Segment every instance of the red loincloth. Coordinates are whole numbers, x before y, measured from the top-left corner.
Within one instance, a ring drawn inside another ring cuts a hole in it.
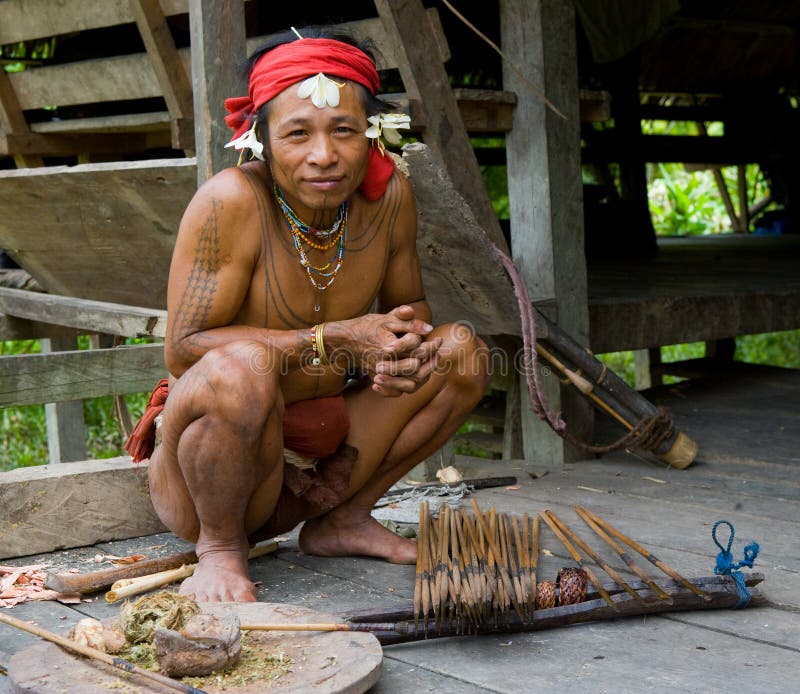
[[[319,459],[314,469],[300,469],[288,463],[284,467],[284,486],[296,497],[301,497],[323,512],[337,505],[342,501],[349,486],[350,474],[357,455],[356,449],[343,443],[351,426],[343,395],[294,402],[285,408],[283,420],[284,447],[305,457]],[[168,379],[161,379],[149,398],[145,411],[125,445],[125,449],[136,463],[151,457],[155,445],[155,419],[163,411],[168,395]]]

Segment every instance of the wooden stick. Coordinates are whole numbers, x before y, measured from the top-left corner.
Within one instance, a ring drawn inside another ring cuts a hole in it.
[[[205,694],[204,691],[157,673],[145,669],[120,658],[90,647],[79,644],[57,634],[15,618],[0,612],[0,622],[4,623],[42,638],[68,650],[101,662],[128,673],[141,676],[174,690],[191,694]]]
[[[539,548],[539,540],[540,524],[538,514],[533,517],[531,557],[530,572],[533,597],[532,603],[534,611],[537,597],[537,575]]]
[[[424,563],[424,559],[423,542],[421,538],[425,536],[425,504],[420,502],[419,509],[418,535],[419,539],[415,574],[414,603],[415,628],[418,626],[419,616],[422,604],[422,575]]]
[[[642,600],[642,597],[610,566],[588,545],[551,511],[546,511],[547,515],[559,526],[561,530],[605,571],[611,579],[618,583],[627,592],[635,599]]]
[[[615,607],[615,604],[609,595],[603,588],[601,584],[595,575],[588,566],[586,566],[582,560],[581,556],[554,522],[545,513],[541,513],[540,515],[571,555],[576,562],[585,572],[589,580],[609,606]]]
[[[583,507],[577,506],[574,510],[594,532],[610,546],[629,567],[635,573],[650,586],[659,598],[667,600],[671,600],[670,596],[653,581],[646,572],[642,569],[632,560],[623,547],[617,543],[597,524]]]
[[[115,566],[110,568],[82,574],[65,573],[57,574],[48,574],[45,578],[45,587],[61,592],[75,592],[83,594],[96,591],[111,585],[117,581],[151,575],[197,562],[197,557],[194,551],[190,551],[141,561],[121,566]],[[273,552],[279,546],[273,541],[265,541],[257,544],[251,548],[248,558],[253,558]]]
[[[708,596],[681,575],[675,570],[630,538],[622,533],[592,512],[584,508],[583,510],[600,526],[639,553],[646,559],[652,563],[673,579],[679,582],[698,596],[708,599]]]
[[[371,632],[376,631],[388,631],[397,629],[397,623],[381,623],[373,622],[359,623],[344,622],[340,623],[267,623],[241,624],[240,629],[244,631],[284,631],[288,632],[309,631],[329,632],[342,631],[352,632],[357,631]]]

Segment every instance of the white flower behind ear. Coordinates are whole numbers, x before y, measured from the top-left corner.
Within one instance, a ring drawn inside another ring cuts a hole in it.
[[[296,94],[300,98],[307,98],[310,96],[313,104],[318,108],[323,108],[327,105],[334,107],[338,106],[340,99],[339,88],[345,85],[335,82],[322,73],[318,74],[308,78],[301,83]]]
[[[259,140],[257,134],[257,124],[255,121],[251,128],[241,136],[227,143],[225,147],[232,147],[244,154],[244,149],[250,149],[254,157],[260,160],[264,160],[263,152],[264,146]],[[242,158],[240,155],[240,163]]]
[[[396,145],[401,142],[402,136],[396,131],[400,129],[410,129],[410,118],[407,114],[393,113],[387,113],[369,116],[367,120],[371,124],[365,132],[366,137],[374,139],[382,152],[384,150],[384,146],[380,139],[382,137],[390,144]]]

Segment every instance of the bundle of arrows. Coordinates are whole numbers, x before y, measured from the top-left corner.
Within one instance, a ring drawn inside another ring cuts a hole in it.
[[[420,505],[418,552],[413,605],[391,610],[376,610],[348,615],[349,622],[341,628],[374,632],[383,644],[470,633],[536,630],[595,620],[682,610],[733,607],[740,600],[734,577],[722,575],[688,579],[587,508],[575,507],[576,513],[594,534],[637,578],[624,578],[593,548],[552,511],[520,516],[496,513],[493,508],[484,513],[472,499],[473,513],[443,505],[434,518],[426,502]],[[576,566],[561,568],[553,580],[542,580],[539,575],[540,537],[542,528],[548,527]],[[630,557],[631,549],[669,577],[654,579]],[[762,574],[750,573],[745,576],[746,586],[754,586],[764,579]],[[588,560],[612,580],[603,583]],[[750,605],[764,601],[761,595],[754,591]]]

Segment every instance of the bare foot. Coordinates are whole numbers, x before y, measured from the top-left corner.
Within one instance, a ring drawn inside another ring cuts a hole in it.
[[[183,594],[193,594],[196,602],[256,602],[256,587],[249,579],[246,560],[239,551],[213,551],[202,554],[193,575],[183,582],[179,592]]]
[[[417,548],[416,541],[400,537],[383,526],[371,516],[357,520],[340,508],[318,518],[306,521],[301,530],[299,538],[300,549],[307,554],[319,556],[368,556],[381,558],[395,564],[416,564]]]

